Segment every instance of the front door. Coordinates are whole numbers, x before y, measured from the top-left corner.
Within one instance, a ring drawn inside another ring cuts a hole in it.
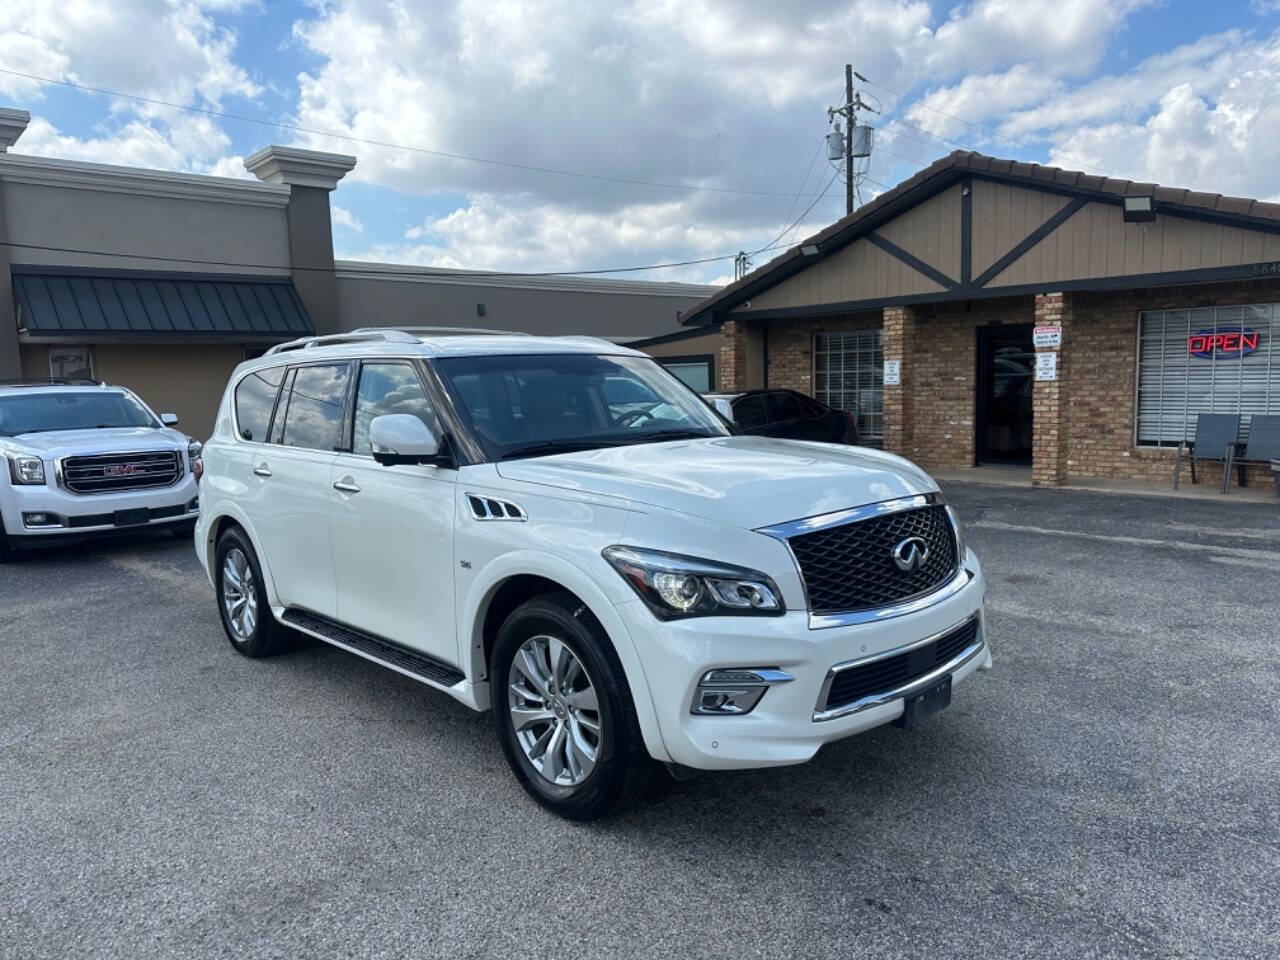
[[[977,375],[976,450],[978,463],[1030,464],[1032,455],[1033,417],[1032,403],[1035,361],[1031,323],[977,328]]]
[[[360,630],[419,651],[452,665],[458,663],[453,581],[453,529],[456,470],[430,465],[381,465],[372,459],[368,428],[374,417],[387,414],[414,414],[439,433],[439,424],[415,364],[407,360],[366,360],[361,363],[353,404],[352,433],[349,451],[338,453],[331,467],[329,526],[337,592],[337,619]]]

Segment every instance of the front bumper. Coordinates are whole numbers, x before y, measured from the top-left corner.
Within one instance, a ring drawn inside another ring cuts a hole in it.
[[[8,486],[0,490],[0,516],[8,541],[15,547],[54,545],[60,542],[73,542],[146,528],[193,521],[198,515],[198,487],[194,478],[187,472],[175,483],[166,487],[105,494],[72,494],[56,486]],[[33,522],[32,514],[44,514],[44,522]]]
[[[969,578],[962,588],[923,609],[879,622],[810,630],[808,612],[800,610],[777,617],[718,617],[659,622],[638,599],[617,606],[641,659],[647,685],[653,699],[663,743],[672,761],[696,769],[732,769],[793,764],[809,761],[824,744],[891,722],[903,713],[902,695],[860,705],[859,709],[824,718],[819,715],[825,683],[832,667],[912,646],[977,617],[980,648],[949,671],[955,685],[977,670],[992,665],[983,616],[984,581],[977,559],[969,552],[961,576]],[[773,666],[795,679],[771,686],[751,712],[740,716],[702,716],[689,712],[699,680],[708,670]]]

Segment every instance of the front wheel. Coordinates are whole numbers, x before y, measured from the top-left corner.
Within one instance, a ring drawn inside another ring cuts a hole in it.
[[[502,625],[495,643],[490,670],[494,713],[503,752],[522,786],[544,807],[568,819],[585,820],[600,818],[633,799],[651,777],[656,766],[645,750],[624,672],[607,636],[586,606],[567,592],[535,598],[518,607]]]
[[[215,557],[215,576],[218,607],[225,633],[236,651],[250,658],[266,657],[280,652],[285,644],[285,629],[275,621],[270,608],[260,567],[254,550],[246,534],[238,528],[232,527],[225,532],[218,541]]]

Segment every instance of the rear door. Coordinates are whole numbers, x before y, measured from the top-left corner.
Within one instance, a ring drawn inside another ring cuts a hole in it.
[[[733,420],[738,429],[747,434],[758,435],[769,435],[770,420],[765,407],[764,394],[747,394],[736,399],[732,402]]]
[[[454,665],[459,661],[453,598],[453,537],[456,470],[430,465],[380,465],[372,458],[368,431],[374,416],[405,413],[419,417],[440,436],[441,427],[417,365],[409,360],[362,360],[353,396],[350,440],[332,462],[327,511],[337,592],[337,620]]]
[[[251,516],[281,603],[334,617],[337,610],[334,573],[331,560],[329,518],[332,466],[343,438],[343,426],[352,369],[351,361],[331,361],[296,366],[290,370],[279,400],[268,443],[256,450],[249,480],[257,502]]]

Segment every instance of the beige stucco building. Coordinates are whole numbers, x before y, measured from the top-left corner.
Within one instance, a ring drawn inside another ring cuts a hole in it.
[[[21,155],[9,151],[30,119],[24,111],[0,108],[0,377],[90,376],[134,389],[155,408],[178,413],[184,430],[203,439],[212,427],[213,412],[230,370],[247,356],[295,336],[382,325],[472,326],[544,334],[587,334],[626,342],[678,332],[678,314],[706,297],[714,287],[563,276],[519,276],[334,259],[329,195],[357,158],[271,145],[248,158],[245,165],[257,180],[210,177]]]

